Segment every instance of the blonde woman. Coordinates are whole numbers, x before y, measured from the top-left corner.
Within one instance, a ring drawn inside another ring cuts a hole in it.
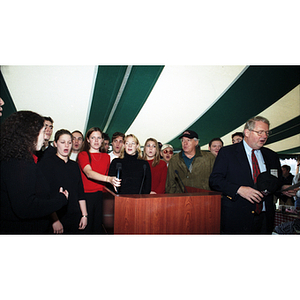
[[[148,161],[151,170],[152,184],[151,190],[151,194],[161,194],[165,193],[165,187],[167,175],[167,165],[165,161],[164,160],[160,160],[160,156],[158,143],[156,139],[152,138],[148,138],[145,143],[144,148],[144,150],[143,159]]]
[[[118,191],[119,194],[149,194],[151,191],[151,172],[149,164],[142,158],[142,153],[139,142],[136,136],[132,134],[130,134],[126,136],[125,135],[124,144],[119,158],[115,158],[111,163],[108,174],[110,176],[117,176],[118,172],[120,175],[121,185]]]

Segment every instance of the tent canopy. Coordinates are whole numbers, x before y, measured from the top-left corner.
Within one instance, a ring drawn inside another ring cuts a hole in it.
[[[45,116],[51,116],[54,121],[54,131],[65,128],[71,131],[78,129],[84,133],[91,127],[98,126],[111,137],[115,131],[136,134],[142,146],[148,137],[152,137],[163,143],[169,143],[179,150],[181,146],[178,136],[184,131],[189,128],[197,132],[199,136],[201,149],[207,150],[209,141],[213,138],[220,137],[226,146],[231,144],[231,134],[237,131],[243,131],[244,124],[252,116],[261,115],[269,119],[272,131],[266,146],[277,152],[282,157],[292,157],[300,154],[300,66],[158,66],[154,65],[144,66],[115,66],[102,65],[104,66],[1,66],[1,96],[5,102],[2,121],[15,110],[33,110]]]

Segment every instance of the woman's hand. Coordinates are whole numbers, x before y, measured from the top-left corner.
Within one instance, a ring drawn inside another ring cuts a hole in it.
[[[57,234],[62,234],[63,232],[63,227],[62,223],[58,220],[56,221],[52,224],[53,232]]]
[[[121,179],[116,178],[118,177],[113,177],[107,176],[107,181],[114,186],[115,191],[117,192],[117,187],[120,187],[121,185]]]
[[[82,230],[86,228],[88,222],[88,218],[83,216],[80,221],[79,225],[79,229]]]
[[[59,192],[64,194],[68,201],[68,198],[69,194],[67,190],[63,190],[63,187],[60,187]]]

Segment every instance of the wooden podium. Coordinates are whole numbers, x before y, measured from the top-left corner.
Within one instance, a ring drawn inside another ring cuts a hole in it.
[[[114,202],[114,234],[220,234],[221,193],[198,189],[196,188],[186,187],[188,193],[176,194],[158,194],[136,195],[117,195],[108,190]]]

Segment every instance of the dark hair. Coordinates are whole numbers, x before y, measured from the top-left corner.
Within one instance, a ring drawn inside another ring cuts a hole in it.
[[[239,136],[243,138],[244,137],[243,132],[234,132],[236,133],[232,134],[231,138],[236,137],[234,136]]]
[[[291,167],[289,165],[282,165],[281,168],[285,168],[289,173],[291,169]]]
[[[9,116],[2,124],[1,127],[0,160],[8,160],[14,158],[21,160],[31,160],[31,153],[34,153],[36,150],[36,145],[37,141],[40,131],[44,126],[44,118],[38,114],[34,112],[30,111],[18,111]]]
[[[65,129],[62,129],[58,130],[55,134],[55,136],[54,141],[57,142],[59,140],[60,136],[65,134],[70,135],[70,136],[72,140],[72,135],[70,131]]]
[[[119,136],[121,136],[124,142],[125,134],[120,132],[115,132],[112,137],[112,143],[114,140],[115,139]]]
[[[223,140],[222,142],[221,138],[213,138],[209,143],[209,147],[211,147],[212,142],[216,141],[220,141],[222,144],[223,147]]]
[[[106,133],[102,133],[102,137],[105,141],[106,140],[110,141],[109,135]]]
[[[87,152],[89,159],[90,164],[91,162],[91,156],[89,151],[90,149],[90,145],[87,140],[88,140],[91,134],[96,131],[96,132],[100,132],[102,137],[103,137],[103,133],[101,129],[98,127],[92,127],[87,131],[83,144],[81,152],[85,151],[86,152]],[[104,152],[104,144],[102,140],[102,143],[100,147],[99,152]]]
[[[46,121],[50,121],[53,125],[54,122],[53,119],[49,116],[50,117],[45,117],[44,115],[44,120]]]
[[[81,134],[82,138],[84,138],[84,137],[81,131],[77,130],[74,130],[72,133],[73,136],[73,133],[77,133]]]

